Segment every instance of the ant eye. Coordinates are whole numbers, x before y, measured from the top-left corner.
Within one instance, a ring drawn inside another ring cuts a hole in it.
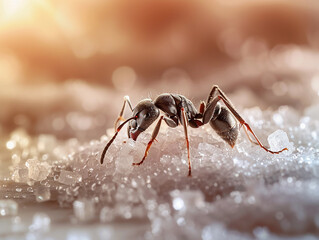
[[[145,116],[146,118],[150,117],[150,114],[148,113],[147,112]]]

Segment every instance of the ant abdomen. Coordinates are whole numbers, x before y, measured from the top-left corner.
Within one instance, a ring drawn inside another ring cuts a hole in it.
[[[211,119],[209,123],[211,127],[215,130],[218,135],[224,140],[232,147],[235,145],[239,132],[238,123],[234,116],[232,114],[229,110],[222,106],[219,113],[216,117]]]

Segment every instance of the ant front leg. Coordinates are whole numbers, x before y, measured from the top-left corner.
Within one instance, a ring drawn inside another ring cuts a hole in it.
[[[147,156],[150,148],[152,144],[156,138],[159,132],[162,120],[163,120],[164,116],[161,116],[152,134],[151,140],[148,142],[147,147],[145,151],[143,159],[139,162],[138,163],[134,163],[132,164],[133,166],[140,165],[143,163]]]
[[[116,120],[114,125],[115,131],[115,133],[118,126],[118,123],[121,121],[125,121],[125,118],[124,120],[123,115],[125,108],[126,103],[128,103],[128,104],[132,112],[133,110],[130,100],[129,96],[124,96],[124,100],[122,108],[118,117],[117,120]]]

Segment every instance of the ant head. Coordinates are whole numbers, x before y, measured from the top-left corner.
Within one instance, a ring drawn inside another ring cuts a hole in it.
[[[138,103],[138,104],[133,110],[133,116],[135,116],[136,117],[132,120],[131,120],[128,126],[128,135],[134,140],[136,140],[140,133],[146,130],[158,117],[160,113],[159,109],[158,109],[150,99],[145,99]]]

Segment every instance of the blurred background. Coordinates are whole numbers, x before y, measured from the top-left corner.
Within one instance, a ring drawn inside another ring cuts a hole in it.
[[[317,0],[292,1],[284,0],[238,0],[234,1],[212,0],[187,1],[183,0],[163,0],[159,1],[141,0],[68,0],[0,0],[0,135],[4,136],[20,126],[30,134],[50,133],[61,139],[76,137],[82,141],[100,137],[108,127],[112,127],[123,102],[123,95],[130,95],[133,105],[143,98],[154,98],[159,94],[166,91],[180,93],[188,97],[198,106],[201,100],[206,100],[212,85],[217,84],[229,95],[235,105],[240,109],[245,107],[276,108],[282,105],[289,105],[300,111],[317,101],[319,90],[319,4]]]

